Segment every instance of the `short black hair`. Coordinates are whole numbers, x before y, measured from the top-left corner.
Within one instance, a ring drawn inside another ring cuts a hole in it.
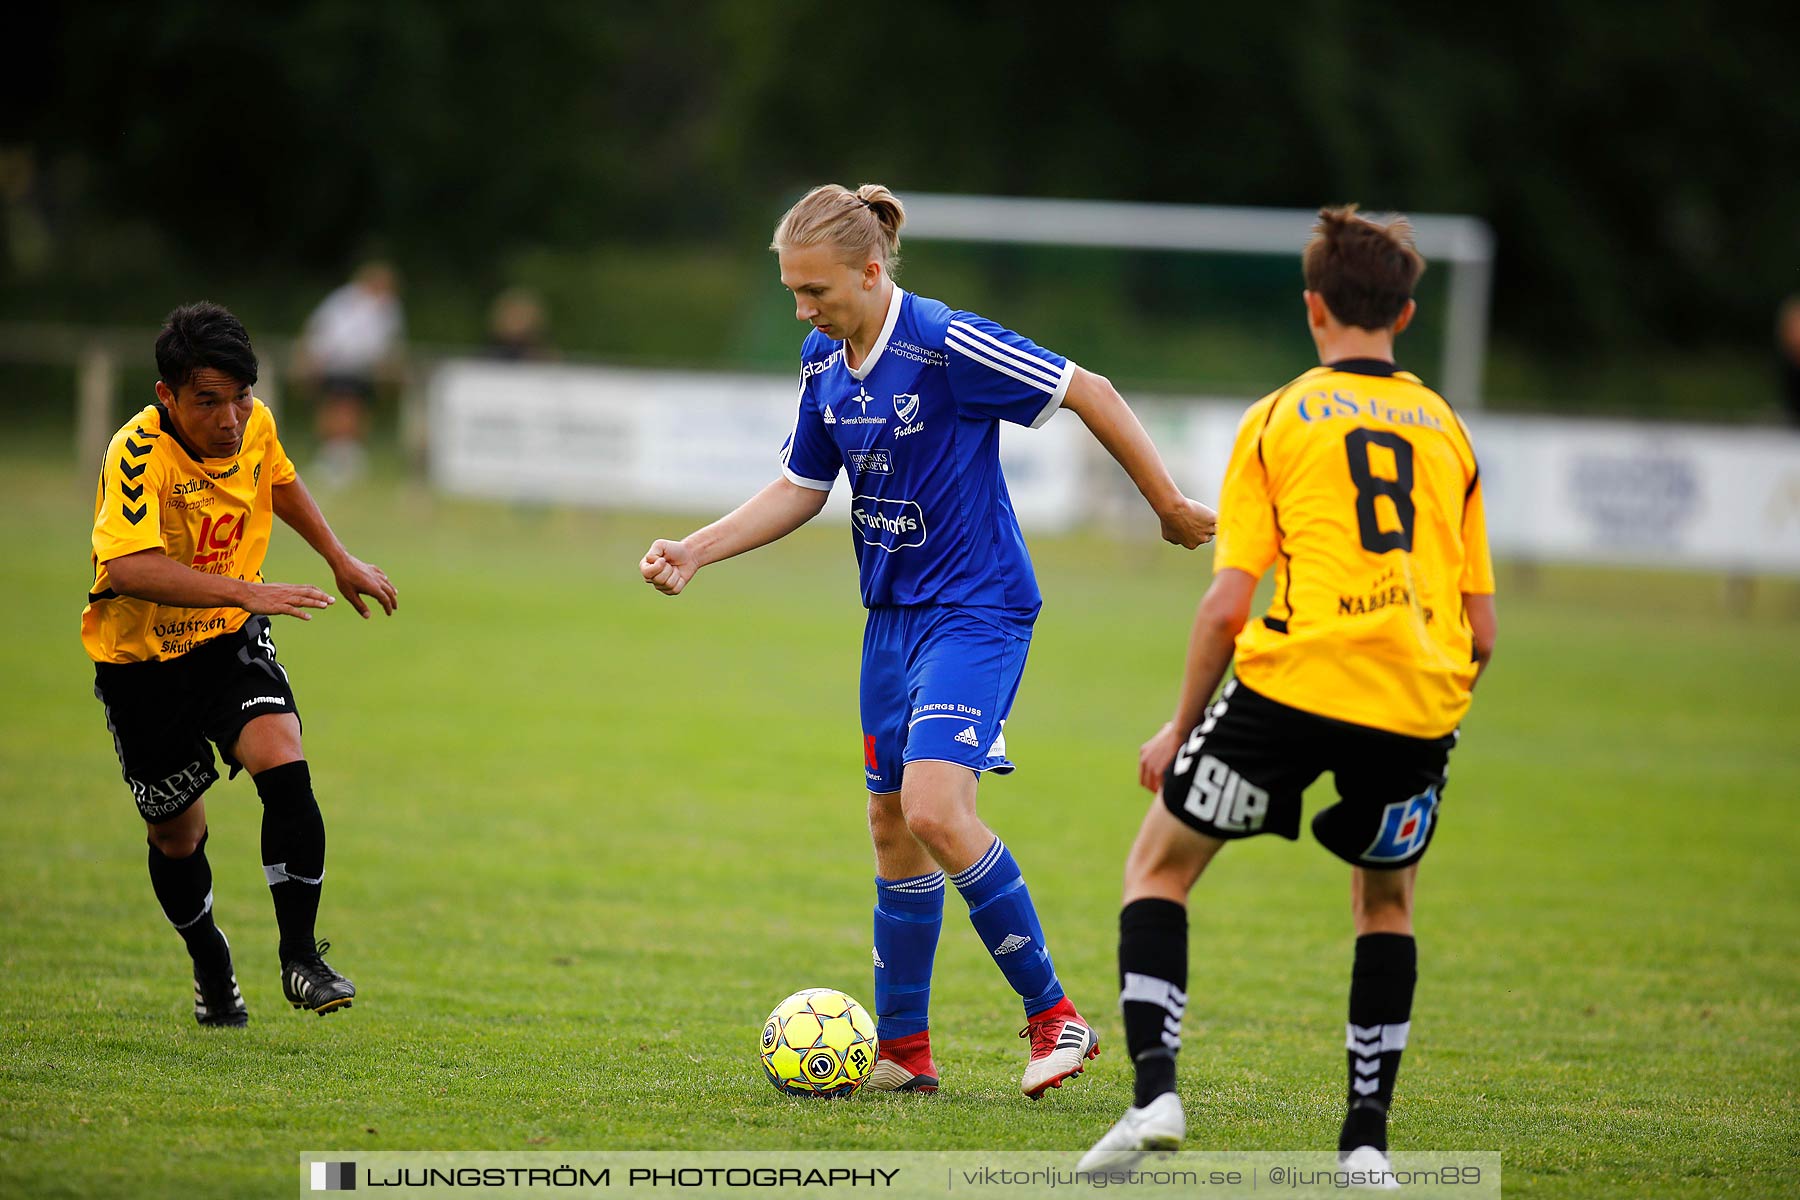
[[[171,390],[177,392],[189,383],[197,369],[215,369],[246,385],[254,385],[258,376],[258,362],[245,327],[233,314],[220,305],[203,301],[175,308],[167,317],[155,345],[155,356],[160,378]]]

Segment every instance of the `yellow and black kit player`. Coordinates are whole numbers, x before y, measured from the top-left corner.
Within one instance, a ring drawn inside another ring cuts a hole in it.
[[[188,947],[194,966],[196,1019],[203,1025],[244,1025],[248,1016],[224,935],[214,923],[204,793],[219,778],[213,746],[232,771],[249,770],[263,804],[262,857],[276,912],[283,991],[293,1006],[322,1014],[349,1006],[356,988],[324,961],[314,928],[324,873],[325,831],[303,752],[297,704],[271,635],[272,615],[309,616],[334,601],[314,586],[265,583],[260,575],[275,516],[294,528],[330,564],[339,590],[365,618],[367,595],[391,614],[397,595],[383,572],[354,558],[339,544],[282,448],[271,412],[252,395],[258,364],[242,323],[218,305],[195,304],[172,311],[156,343],[157,401],[129,419],[108,445],[97,486],[92,541],[94,580],[82,618],[82,642],[95,664],[96,689],[125,779],[148,830],[150,879],[160,904]]]
[[[1267,614],[1247,625],[1235,642],[1235,675],[1240,684],[1291,707],[1352,724],[1416,738],[1438,738],[1453,732],[1468,708],[1479,664],[1463,596],[1494,592],[1477,463],[1466,428],[1447,403],[1410,374],[1378,359],[1358,359],[1316,368],[1253,406],[1242,420],[1226,479],[1215,572],[1233,568],[1259,577],[1274,567],[1274,596]]]
[[[1468,431],[1445,400],[1395,364],[1392,344],[1416,311],[1411,293],[1424,267],[1403,217],[1381,225],[1349,208],[1324,210],[1303,255],[1307,320],[1322,364],[1254,404],[1241,421],[1221,496],[1215,579],[1196,615],[1176,714],[1140,750],[1140,783],[1156,794],[1128,861],[1119,951],[1127,1043],[1138,1069],[1135,1103],[1082,1164],[1088,1168],[1179,1142],[1186,1126],[1173,1080],[1187,985],[1186,899],[1210,860],[1228,841],[1268,833],[1298,839],[1304,789],[1330,771],[1339,797],[1310,822],[1315,838],[1352,867],[1352,907],[1357,939],[1346,1032],[1348,1091],[1339,1149],[1347,1165],[1375,1172],[1387,1170],[1386,1114],[1408,1034],[1417,961],[1411,919],[1416,870],[1436,831],[1451,749],[1495,640],[1493,580],[1476,455]],[[1272,569],[1272,597],[1266,612],[1251,619],[1252,594]],[[1235,656],[1235,677],[1217,690]]]

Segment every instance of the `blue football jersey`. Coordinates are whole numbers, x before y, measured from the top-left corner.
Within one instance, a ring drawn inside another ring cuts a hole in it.
[[[1042,600],[999,464],[999,420],[1038,428],[1060,407],[1076,365],[983,318],[895,288],[880,336],[859,369],[847,367],[844,344],[814,330],[804,341],[796,422],[780,454],[785,477],[800,486],[829,492],[840,470],[847,472],[852,494],[851,519],[864,605],[947,605],[992,607],[1035,614]]]

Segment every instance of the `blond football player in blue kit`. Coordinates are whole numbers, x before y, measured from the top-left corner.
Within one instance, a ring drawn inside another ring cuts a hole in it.
[[[1037,429],[1064,407],[1074,412],[1127,472],[1158,516],[1164,539],[1191,549],[1211,539],[1216,514],[1181,493],[1131,410],[1106,380],[986,319],[904,291],[893,282],[904,207],[885,187],[824,185],[808,193],[781,221],[772,243],[798,319],[813,326],[803,343],[795,424],[781,451],[781,475],[733,513],[679,541],[657,540],[640,562],[644,578],[666,594],[679,594],[701,568],[784,537],[820,512],[840,472],[851,487],[851,526],[867,618],[861,677],[864,782],[876,862],[874,960],[880,1058],[866,1086],[881,1090],[934,1092],[940,1085],[929,1036],[929,987],[948,880],[965,898],[975,930],[1023,1004],[1029,1050],[1021,1091],[1034,1099],[1081,1071],[1099,1039],[1065,995],[1019,865],[976,810],[979,778],[1012,771],[1002,731],[1018,688],[1041,598],[998,461],[1000,421]]]

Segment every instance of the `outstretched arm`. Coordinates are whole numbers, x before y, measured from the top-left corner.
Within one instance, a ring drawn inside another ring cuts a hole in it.
[[[196,608],[238,608],[254,614],[295,616],[310,621],[310,610],[327,608],[334,600],[316,587],[279,583],[257,583],[198,571],[168,556],[162,549],[147,549],[105,561],[105,569],[113,590],[119,594],[173,607]]]
[[[1144,428],[1121,396],[1107,379],[1077,366],[1062,405],[1077,414],[1109,454],[1120,464],[1160,519],[1164,540],[1192,549],[1213,539],[1218,513],[1181,493]]]
[[[772,482],[736,510],[679,541],[655,540],[639,564],[644,579],[666,595],[678,595],[700,568],[776,541],[800,527],[821,511],[829,495],[827,491],[799,486],[782,477]]]
[[[304,483],[297,477],[288,483],[274,485],[271,490],[274,514],[301,536],[326,562],[333,572],[337,588],[365,620],[371,615],[361,597],[372,596],[389,616],[397,608],[397,592],[383,571],[352,556],[334,534]]]
[[[1156,791],[1181,742],[1201,720],[1205,707],[1222,680],[1233,655],[1236,636],[1247,622],[1257,578],[1235,567],[1220,571],[1196,611],[1175,714],[1140,750],[1140,784],[1150,791]]]

